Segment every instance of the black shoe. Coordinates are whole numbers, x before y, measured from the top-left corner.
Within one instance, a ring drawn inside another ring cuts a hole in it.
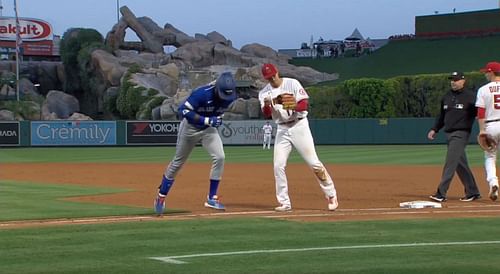
[[[429,198],[437,202],[445,202],[446,200],[446,198],[442,196],[435,194],[437,195],[433,195],[429,196]]]
[[[476,195],[467,196],[460,198],[460,201],[467,202],[473,201],[481,198],[481,195],[479,194],[474,194]]]

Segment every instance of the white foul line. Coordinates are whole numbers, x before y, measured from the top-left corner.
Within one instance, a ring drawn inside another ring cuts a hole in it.
[[[184,264],[188,262],[177,259],[201,257],[227,256],[236,255],[254,254],[271,253],[301,252],[310,251],[334,250],[355,249],[382,248],[401,247],[411,247],[434,246],[470,245],[499,244],[500,244],[500,241],[469,241],[467,242],[453,242],[431,243],[420,243],[398,244],[363,245],[343,246],[318,247],[306,248],[285,249],[263,250],[234,251],[233,252],[205,253],[185,255],[162,257],[149,257],[151,259],[173,264]]]

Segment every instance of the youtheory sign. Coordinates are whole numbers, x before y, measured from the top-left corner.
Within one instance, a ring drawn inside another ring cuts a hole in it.
[[[49,23],[39,19],[27,18],[19,18],[20,36],[23,41],[29,41],[52,40],[53,38],[53,34],[51,25]],[[16,40],[16,22],[15,17],[0,17],[0,40]]]

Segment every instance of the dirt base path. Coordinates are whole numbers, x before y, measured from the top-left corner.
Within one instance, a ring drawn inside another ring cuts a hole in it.
[[[288,164],[287,171],[289,182],[289,191],[294,212],[283,214],[271,212],[276,205],[274,178],[271,164],[226,164],[223,179],[219,188],[219,194],[227,208],[225,213],[219,214],[203,207],[209,186],[208,177],[210,166],[206,164],[187,163],[179,174],[167,200],[167,207],[187,210],[191,213],[172,216],[168,215],[163,218],[211,217],[238,216],[245,215],[307,220],[358,220],[362,219],[439,218],[446,216],[500,216],[500,203],[493,203],[487,198],[488,190],[484,177],[482,168],[473,168],[483,199],[468,203],[457,200],[463,195],[463,186],[456,177],[453,181],[448,194],[448,200],[442,209],[408,210],[399,208],[399,202],[424,200],[435,191],[442,171],[441,166],[386,166],[364,165],[327,165],[333,178],[339,195],[339,210],[330,213],[326,209],[326,202],[313,174],[305,164]],[[165,165],[161,164],[76,164],[60,163],[42,164],[31,163],[27,164],[3,164],[0,179],[26,181],[55,184],[69,184],[123,188],[132,191],[125,193],[79,197],[74,200],[90,202],[144,207],[151,208]],[[149,219],[149,217],[136,217],[137,220]],[[112,217],[99,219],[112,221]],[[128,217],[117,217],[113,219],[128,219]]]

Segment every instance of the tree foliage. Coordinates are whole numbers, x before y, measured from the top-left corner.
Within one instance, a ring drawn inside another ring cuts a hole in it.
[[[373,117],[380,118],[393,117],[395,113],[394,106],[395,87],[393,83],[388,81],[377,79],[359,79],[357,80],[350,80],[346,81],[339,87],[342,93],[348,95],[351,100],[351,107],[349,111],[349,117],[364,118]]]
[[[450,81],[445,74],[401,76],[384,80],[368,78],[348,80],[337,86],[315,86],[308,88],[311,105],[311,116],[315,118],[379,118],[402,117],[435,117],[439,112],[441,98],[450,88]],[[487,82],[481,73],[467,73],[466,87],[475,91]]]
[[[94,49],[98,47],[104,47],[104,40],[101,34],[97,31],[93,29],[77,28],[71,28],[66,31],[61,39],[60,50],[61,58],[63,62],[65,70],[66,78],[64,90],[70,93],[77,93],[83,90],[82,84],[87,81],[85,79],[81,79],[81,75],[82,65],[86,69],[85,65],[90,61],[90,49],[86,47]],[[81,52],[82,49],[87,52]]]

